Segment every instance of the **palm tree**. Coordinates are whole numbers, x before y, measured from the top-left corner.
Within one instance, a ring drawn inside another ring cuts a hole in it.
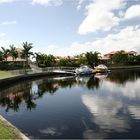
[[[92,66],[92,67],[98,64],[99,61],[98,56],[100,53],[95,51],[94,53],[92,52],[87,52],[85,55],[85,56],[87,60],[88,65]]]
[[[3,61],[3,53],[4,52],[0,51],[0,61]]]
[[[13,46],[15,45],[11,45],[9,46],[10,48],[9,54],[12,56],[14,62],[15,59],[16,61],[17,56],[18,58],[18,53],[15,47]]]
[[[40,52],[38,53],[34,53],[34,57],[36,60],[36,64],[39,66],[41,59],[41,53]]]
[[[94,65],[96,66],[98,64],[99,60],[99,56],[100,52],[95,51],[93,54],[94,58]]]
[[[1,47],[3,55],[3,57],[7,62],[7,59],[9,55],[9,49],[5,49],[4,47]]]
[[[22,50],[22,54],[21,54],[24,59],[25,57],[26,61],[26,67],[28,67],[29,63],[29,59],[30,55],[33,55],[33,53],[29,51],[33,48],[32,44],[33,45],[32,43],[24,42],[23,43],[23,48],[25,49]]]

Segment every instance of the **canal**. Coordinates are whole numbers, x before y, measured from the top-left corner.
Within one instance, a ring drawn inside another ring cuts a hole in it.
[[[71,139],[73,138],[78,139],[105,138],[140,138],[140,132],[139,134],[140,126],[140,70],[120,71],[113,71],[107,75],[103,75],[97,74],[92,76],[72,77],[44,77],[44,78],[32,81],[21,82],[16,84],[8,85],[4,87],[0,87],[0,114],[22,131],[25,134],[30,138],[35,139],[48,139],[67,138]]]

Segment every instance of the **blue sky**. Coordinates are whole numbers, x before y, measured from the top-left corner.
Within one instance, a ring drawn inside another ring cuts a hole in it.
[[[32,42],[34,47],[33,51],[57,55],[74,55],[82,53],[88,51],[98,51],[104,54],[110,51],[117,50],[134,50],[140,52],[140,1],[138,0],[0,0],[0,46],[8,47],[10,43],[11,44],[15,44],[16,47],[21,47],[22,42],[25,41]]]

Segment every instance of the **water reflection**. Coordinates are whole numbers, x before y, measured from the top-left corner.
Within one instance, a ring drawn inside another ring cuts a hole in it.
[[[52,95],[60,88],[64,88],[68,87],[71,88],[76,82],[75,78],[71,77],[69,78],[54,78],[46,79],[30,82],[17,84],[11,87],[7,88],[3,89],[5,90],[0,91],[0,105],[3,107],[5,107],[5,111],[8,112],[9,110],[10,109],[16,111],[16,112],[19,111],[20,104],[26,103],[26,109],[30,111],[33,109],[35,109],[37,105],[35,102],[37,99],[42,98],[45,93]]]
[[[129,106],[129,108],[128,108],[130,113],[135,119],[139,119],[140,121],[140,106]]]
[[[97,73],[93,76],[96,78],[101,79],[106,79],[108,75],[108,73]]]
[[[120,84],[124,84],[129,81],[133,81],[137,80],[140,76],[140,71],[138,70],[128,70],[130,71],[126,70],[122,70],[124,71],[113,71],[113,74],[109,74],[108,80],[111,80],[109,81],[114,82]]]
[[[106,131],[114,130],[119,132],[123,132],[127,130],[129,127],[128,121],[126,116],[121,116],[118,114],[121,109],[122,112],[123,106],[123,105],[121,101],[117,101],[112,97],[104,97],[104,98],[97,95],[89,95],[87,94],[82,96],[82,100],[84,104],[88,109],[93,116],[92,121],[98,125],[99,126]]]
[[[83,87],[84,86],[88,88],[89,89],[99,88],[99,79],[92,76],[90,77],[80,77],[58,78],[52,78],[46,79],[30,82],[28,82],[17,84],[11,87],[5,88],[5,89],[0,91],[0,105],[4,107],[5,107],[5,111],[8,112],[10,108],[11,109],[15,111],[19,111],[19,108],[20,104],[25,103],[26,105],[26,109],[30,111],[33,109],[35,109],[37,105],[36,106],[35,100],[36,100],[43,97],[43,95],[48,93],[48,94],[52,95],[60,88],[71,88],[77,85],[77,84]]]
[[[140,71],[115,71],[107,75],[105,74],[98,74],[94,76],[70,77],[49,78],[45,78],[40,80],[32,81],[25,82],[16,84],[11,87],[7,87],[3,88],[0,92],[0,105],[4,110],[7,114],[2,113],[6,116],[11,110],[15,112],[15,115],[12,119],[16,116],[15,124],[23,126],[22,121],[20,123],[20,119],[22,118],[25,122],[25,126],[24,131],[34,138],[129,138],[140,138],[140,134],[136,131],[140,126]],[[24,116],[17,117],[18,112],[24,109]],[[31,128],[34,130],[28,130],[28,123],[35,126]],[[24,119],[25,116],[29,117],[31,121],[25,121]]]
[[[99,88],[99,84],[100,80],[94,76],[84,76],[80,77],[76,77],[76,79],[77,83],[81,86],[85,86],[86,87],[90,90],[91,88],[93,91],[94,88],[98,89]]]
[[[113,72],[113,74],[109,74],[109,76],[106,74],[97,74],[94,76],[88,76],[64,78],[53,78],[45,79],[17,84],[11,87],[7,88],[5,86],[5,89],[0,91],[0,106],[5,107],[5,111],[8,112],[10,108],[11,109],[15,111],[19,111],[19,108],[20,104],[24,102],[26,105],[26,109],[31,111],[31,110],[36,108],[37,104],[36,106],[35,100],[36,100],[43,97],[43,95],[49,93],[47,94],[53,95],[60,88],[71,88],[77,85],[79,86],[88,88],[90,90],[99,89],[102,81],[103,80],[105,81],[105,85],[103,82],[102,85],[104,86],[104,90],[108,90],[112,93],[115,93],[112,91],[119,91],[119,94],[121,94],[130,98],[138,98],[140,97],[139,90],[140,92],[140,87],[137,85],[140,85],[140,81],[139,80],[134,83],[132,81],[136,80],[139,76],[140,78],[140,73],[137,73],[133,71],[125,72],[122,74],[121,72],[115,71],[117,72]],[[112,83],[112,82],[124,84],[127,80],[127,85],[118,88],[115,84]]]

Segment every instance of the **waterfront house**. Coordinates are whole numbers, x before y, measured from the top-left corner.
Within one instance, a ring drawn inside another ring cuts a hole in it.
[[[111,57],[116,54],[125,54],[129,56],[127,57],[133,57],[137,55],[137,52],[133,51],[114,51],[110,52],[106,54],[103,56],[99,56],[99,60],[104,63],[107,64],[112,64]]]
[[[125,54],[129,56],[130,57],[136,56],[137,52],[133,51],[112,51],[112,52],[105,54],[104,57],[108,58],[108,59],[112,57],[110,56],[113,56],[115,54]]]
[[[16,64],[23,65],[25,65],[26,61],[27,60],[21,57],[21,53],[23,49],[21,48],[16,48],[17,53],[18,51],[18,56],[14,61],[12,57],[12,56],[9,55],[7,58],[7,62],[12,62]]]

